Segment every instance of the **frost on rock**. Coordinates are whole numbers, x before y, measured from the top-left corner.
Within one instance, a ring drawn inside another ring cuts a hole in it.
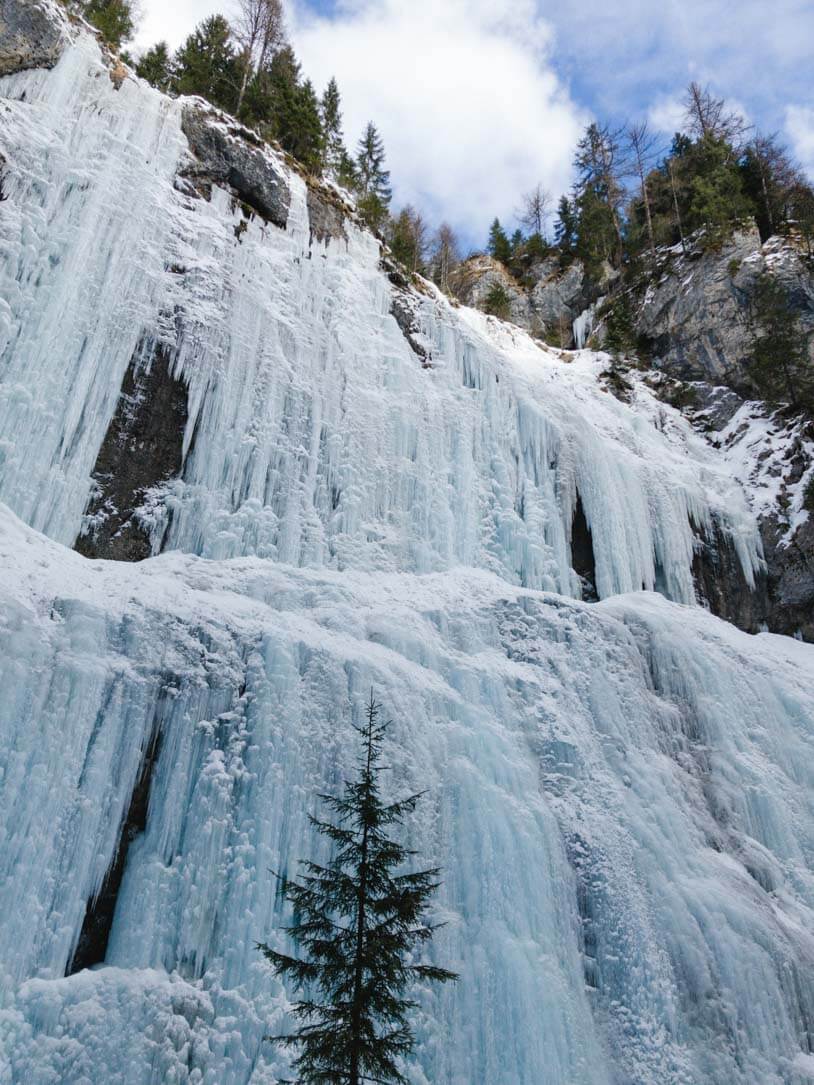
[[[547,352],[518,329],[390,279],[378,243],[341,209],[316,221],[314,196],[274,151],[255,150],[283,178],[289,198],[283,225],[242,204],[227,172],[202,195],[190,182],[184,108],[128,76],[114,89],[95,43],[82,33],[54,67],[4,78],[0,153],[6,161],[0,215],[0,855],[0,1081],[36,1085],[274,1085],[291,1073],[283,1054],[262,1038],[285,1029],[289,992],[268,973],[253,945],[261,938],[282,947],[283,909],[274,875],[324,846],[308,824],[319,792],[336,792],[354,763],[353,719],[371,685],[395,721],[388,756],[390,793],[427,792],[407,830],[428,863],[443,867],[436,955],[463,978],[445,991],[416,990],[418,1046],[408,1072],[413,1085],[800,1085],[809,1080],[814,1011],[814,757],[814,649],[791,639],[743,634],[692,604],[695,532],[721,532],[750,584],[761,567],[760,536],[734,467],[636,379],[624,404],[600,388],[606,355]],[[155,393],[132,362],[155,356],[180,398],[170,460],[127,428]],[[155,556],[137,564],[89,559],[71,550],[84,523],[120,539],[117,517],[133,514]],[[106,475],[127,491],[102,500]],[[238,140],[223,120],[223,155]]]

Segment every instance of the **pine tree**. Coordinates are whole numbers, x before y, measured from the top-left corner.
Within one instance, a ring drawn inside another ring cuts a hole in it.
[[[136,66],[136,74],[161,91],[168,91],[173,79],[173,68],[168,44],[163,41],[153,46],[141,57]]]
[[[512,255],[512,251],[511,244],[497,216],[493,221],[490,228],[489,237],[487,248],[490,255],[496,260],[505,265],[510,263]]]
[[[561,196],[558,207],[558,216],[554,228],[555,242],[564,254],[571,254],[575,248],[578,226],[578,214],[574,203],[566,196]]]
[[[175,89],[179,94],[200,95],[219,107],[229,110],[235,108],[239,84],[239,73],[231,40],[231,32],[228,22],[221,15],[214,15],[203,20],[186,40],[175,56]]]
[[[385,154],[383,142],[374,124],[369,122],[359,142],[356,160],[358,184],[360,194],[359,207],[363,216],[372,229],[379,230],[385,221],[392,194],[389,171],[384,168]]]
[[[323,94],[320,105],[324,139],[324,163],[326,172],[335,179],[348,175],[349,157],[344,141],[340,92],[336,79],[332,77]]]
[[[412,979],[444,982],[456,978],[452,972],[433,966],[407,963],[413,951],[430,940],[436,928],[422,920],[429,900],[439,883],[437,867],[413,873],[396,873],[413,854],[388,834],[416,807],[420,794],[386,805],[379,790],[382,747],[388,724],[380,722],[380,707],[371,693],[364,726],[357,728],[363,743],[356,780],[346,783],[343,797],[320,796],[336,818],[330,821],[311,818],[314,828],[331,841],[335,854],[326,866],[304,860],[301,879],[283,882],[285,897],[293,907],[294,921],[285,931],[302,950],[302,958],[279,953],[265,944],[257,945],[278,974],[292,981],[305,995],[292,1009],[300,1027],[289,1036],[276,1038],[278,1042],[298,1049],[293,1064],[302,1085],[359,1085],[363,1082],[408,1083],[397,1065],[415,1046],[407,1015],[416,1004],[403,996]]]
[[[118,51],[123,43],[132,39],[135,29],[135,15],[132,0],[90,0],[84,4],[82,11],[85,18],[99,30],[104,41],[114,50]]]

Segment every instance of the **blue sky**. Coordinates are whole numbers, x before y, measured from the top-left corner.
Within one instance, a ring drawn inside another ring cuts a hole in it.
[[[737,4],[720,0],[662,0],[458,0],[289,0],[289,30],[306,72],[320,88],[335,73],[342,91],[348,140],[352,144],[368,117],[376,122],[385,138],[397,202],[418,204],[432,221],[450,220],[468,244],[480,244],[495,213],[510,224],[523,192],[539,181],[556,194],[568,188],[573,145],[583,125],[593,117],[620,121],[648,116],[668,139],[676,123],[682,89],[695,78],[733,101],[762,131],[777,132],[789,143],[810,176],[814,177],[814,81],[810,75],[814,43],[814,0],[742,0]],[[145,16],[138,44],[148,44],[163,35],[175,46],[197,20],[217,9],[227,14],[234,0],[141,0]]]

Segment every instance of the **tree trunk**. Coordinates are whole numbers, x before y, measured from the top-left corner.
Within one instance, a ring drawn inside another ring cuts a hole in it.
[[[671,190],[672,192],[677,225],[681,242],[683,252],[686,253],[686,244],[683,232],[675,184],[672,162],[668,158],[668,168],[670,176]]]

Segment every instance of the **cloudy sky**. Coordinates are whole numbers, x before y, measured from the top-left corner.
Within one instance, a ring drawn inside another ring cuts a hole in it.
[[[716,92],[729,98],[762,130],[780,133],[814,178],[814,81],[811,77],[814,7],[813,0],[682,0],[440,0],[289,0],[289,32],[305,71],[320,89],[335,74],[342,91],[347,141],[354,144],[365,121],[373,119],[384,137],[398,205],[412,201],[434,221],[447,218],[472,244],[480,243],[495,214],[510,224],[522,193],[539,181],[558,194],[568,188],[573,145],[590,117],[619,121],[646,116],[669,137],[675,127],[682,88],[693,78],[711,85]],[[217,10],[229,16],[233,0],[140,0],[144,15],[137,44],[143,47],[163,37],[176,47],[199,19]]]

